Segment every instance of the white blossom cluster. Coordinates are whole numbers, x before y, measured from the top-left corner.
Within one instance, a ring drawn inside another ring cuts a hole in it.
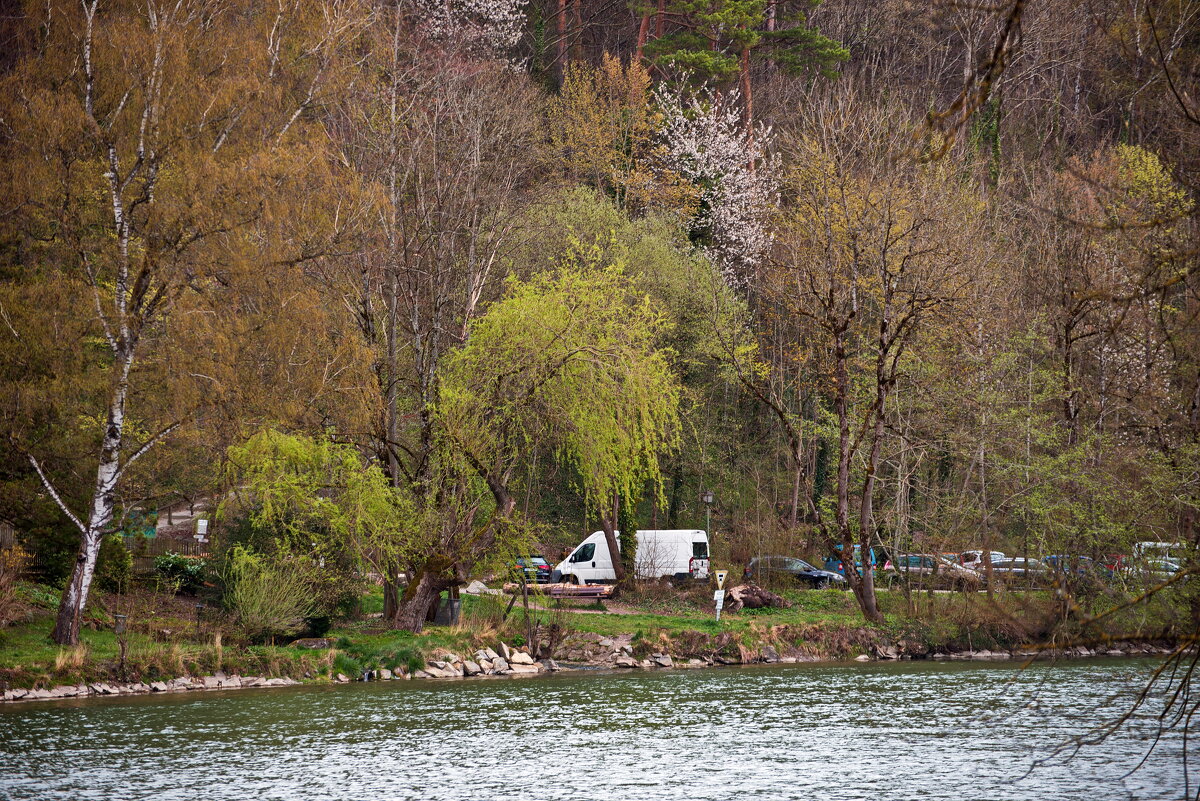
[[[687,100],[677,91],[660,87],[656,94],[664,122],[660,133],[666,152],[667,167],[700,188],[700,208],[689,224],[691,232],[707,242],[706,248],[732,287],[744,285],[771,245],[770,215],[779,198],[776,177],[777,159],[766,155],[772,133],[765,125],[749,131],[742,127],[738,105],[739,93],[731,91],[718,99],[710,94],[694,95]]]
[[[412,0],[419,24],[429,37],[459,44],[485,57],[509,60],[511,52],[521,39],[526,26],[526,6],[529,0]]]

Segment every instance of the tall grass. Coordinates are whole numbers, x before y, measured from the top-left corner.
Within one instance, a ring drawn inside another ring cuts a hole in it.
[[[62,673],[68,668],[77,670],[83,666],[86,662],[90,652],[90,648],[87,643],[82,643],[70,649],[64,649],[60,648],[55,659],[55,673]]]

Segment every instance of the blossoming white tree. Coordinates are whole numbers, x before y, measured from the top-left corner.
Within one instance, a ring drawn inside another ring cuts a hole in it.
[[[742,126],[738,92],[719,94],[703,92],[686,97],[678,91],[662,86],[655,94],[664,121],[661,129],[665,166],[699,187],[699,210],[687,223],[690,232],[721,268],[726,281],[732,286],[744,285],[771,244],[769,216],[778,196],[775,172],[778,160],[767,153],[772,131],[763,125],[748,129]]]
[[[525,29],[527,0],[412,0],[419,26],[430,38],[449,42],[464,47],[478,55],[489,58],[508,59],[513,49],[520,40]]]

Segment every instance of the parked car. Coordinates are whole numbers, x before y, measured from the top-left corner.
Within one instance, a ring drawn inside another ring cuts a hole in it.
[[[1041,561],[1051,570],[1057,572],[1083,573],[1094,569],[1095,565],[1089,557],[1060,554],[1052,554],[1042,557]]]
[[[984,571],[986,562],[985,555],[990,555],[990,560],[993,565],[997,562],[1006,559],[1006,555],[998,551],[992,551],[972,550],[964,552],[959,555],[961,565],[979,572]]]
[[[1091,576],[1110,579],[1114,571],[1107,565],[1086,556],[1054,554],[1043,557],[1041,561],[1052,571],[1068,575]]]
[[[1143,572],[1156,579],[1165,579],[1173,576],[1181,570],[1183,566],[1176,560],[1171,558],[1161,557],[1159,558],[1146,558],[1137,563]]]
[[[1103,566],[1108,572],[1110,576],[1125,571],[1128,567],[1129,557],[1124,554],[1106,554],[1104,557]]]
[[[760,582],[776,579],[790,579],[814,588],[834,587],[843,588],[847,585],[845,577],[835,572],[819,569],[799,558],[782,556],[768,556],[751,559],[744,572],[743,580]]]
[[[892,580],[906,580],[912,584],[968,590],[978,589],[982,584],[982,577],[975,571],[943,557],[930,554],[897,554],[886,568]]]
[[[517,557],[513,565],[513,570],[519,576],[523,570],[527,581],[540,584],[550,583],[551,579],[552,566],[540,555]]]
[[[1183,543],[1177,542],[1155,541],[1141,541],[1133,544],[1132,554],[1135,559],[1168,559],[1178,562],[1188,549]]]
[[[825,571],[841,575],[844,574],[844,566],[839,550],[824,559],[824,567]],[[857,573],[861,576],[863,566],[861,552],[861,545],[853,545],[854,565]],[[868,553],[870,567],[873,572],[879,562],[875,548],[869,548]]]
[[[992,575],[994,579],[1018,586],[1036,586],[1048,584],[1052,573],[1047,566],[1037,559],[1026,557],[1007,557],[992,563]]]
[[[640,579],[668,578],[706,580],[709,574],[710,563],[708,534],[701,530],[636,530],[635,535],[638,543],[635,558],[635,576]],[[580,543],[569,556],[553,568],[552,577],[567,583],[583,584],[615,581],[616,574],[604,531],[597,531]]]

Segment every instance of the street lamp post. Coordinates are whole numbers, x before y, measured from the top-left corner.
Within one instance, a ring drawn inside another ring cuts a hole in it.
[[[126,626],[127,616],[123,614],[114,614],[114,632],[117,638],[119,649],[119,669],[122,682],[126,680],[127,635],[127,630]]]
[[[715,496],[712,490],[704,490],[701,494],[700,500],[706,505],[706,532],[708,535],[711,543],[713,537],[711,529],[711,507],[715,500]]]

